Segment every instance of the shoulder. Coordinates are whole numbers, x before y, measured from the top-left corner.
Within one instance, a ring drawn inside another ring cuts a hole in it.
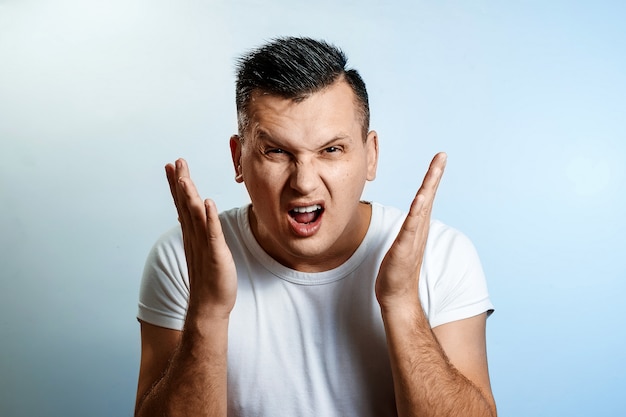
[[[243,206],[239,207],[236,207],[222,211],[220,212],[219,217],[221,222],[223,226],[226,224],[237,223],[242,216],[247,216],[249,206]]]
[[[167,259],[171,260],[184,255],[182,230],[179,224],[177,224],[161,234],[155,242],[148,256],[147,261],[148,263],[153,262],[161,262]]]
[[[406,217],[407,213],[393,206],[389,206],[374,202],[371,203],[372,209],[372,214],[370,228],[373,232],[388,235],[395,237],[399,231]]]
[[[175,225],[159,236],[148,255],[144,267],[140,289],[138,319],[162,327],[179,330],[183,327],[189,293],[189,280],[182,231],[180,225]],[[220,219],[225,236],[236,236],[230,240],[237,240],[236,234],[238,219],[241,211],[245,211],[245,207],[230,210],[220,213]]]
[[[372,207],[372,219],[380,219],[387,222],[393,222],[398,220],[403,221],[406,216],[406,212],[399,209],[395,207],[382,204],[375,202],[368,202]]]
[[[430,226],[425,255],[429,258],[434,261],[447,262],[455,261],[457,263],[462,260],[478,260],[476,250],[470,238],[457,229],[441,222],[438,220],[432,220]]]
[[[182,231],[179,223],[161,234],[155,242],[149,255],[149,259],[156,257],[164,257],[168,258],[175,257],[184,257],[184,247]],[[225,234],[239,229],[241,220],[246,218],[247,214],[247,206],[233,208],[222,212],[218,215]]]
[[[428,295],[428,303],[427,314],[432,327],[477,315],[484,312],[492,313],[493,309],[489,296],[485,277],[480,259],[473,243],[466,235],[458,230],[439,221],[435,220],[431,222],[430,231],[424,255],[420,284]]]
[[[372,213],[371,228],[376,231],[391,235],[395,238],[401,227],[408,213],[395,207],[372,202]],[[456,241],[461,241],[466,245],[471,245],[471,241],[460,231],[436,219],[431,219],[428,241],[428,245],[440,247]]]
[[[139,295],[139,301],[137,318],[145,322],[161,327],[178,330],[182,329],[186,308],[186,301],[188,294],[188,281],[181,227],[178,225],[169,229],[157,239],[147,257],[143,271]]]
[[[460,249],[470,251],[474,251],[474,247],[470,239],[463,233],[457,229],[442,222],[436,219],[431,219],[429,234],[427,244],[427,250],[436,251],[444,251],[451,246]],[[391,235],[395,238],[401,227],[408,213],[395,207],[372,202],[372,213],[371,228],[382,233]]]

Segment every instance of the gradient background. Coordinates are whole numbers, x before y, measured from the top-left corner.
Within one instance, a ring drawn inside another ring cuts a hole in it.
[[[625,194],[626,166],[626,3],[618,1],[404,1],[264,1],[115,0],[103,2],[71,0],[0,0],[0,275],[0,415],[8,417],[59,416],[132,416],[139,356],[139,329],[135,317],[139,282],[145,256],[159,234],[177,222],[162,166],[180,156],[187,157],[199,189],[225,209],[248,202],[243,186],[234,183],[227,140],[236,127],[234,103],[234,61],[239,54],[277,35],[305,35],[325,38],[342,47],[367,82],[371,97],[372,127],[379,131],[381,150],[379,177],[366,189],[366,198],[407,208],[433,153],[444,149],[450,156],[434,215],[470,235],[480,252],[497,312],[488,322],[488,344],[493,387],[501,416],[614,416],[626,414],[626,315]]]

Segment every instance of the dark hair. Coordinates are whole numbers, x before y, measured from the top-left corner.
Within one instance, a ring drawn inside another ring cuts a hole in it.
[[[340,49],[325,42],[304,37],[285,37],[275,39],[269,43],[244,55],[238,60],[236,90],[236,100],[239,135],[243,140],[243,135],[248,126],[248,107],[251,95],[256,90],[290,99],[300,100],[330,85],[343,76],[354,92],[361,110],[364,141],[369,129],[369,110],[368,97],[364,81],[356,70],[346,68],[347,57]]]

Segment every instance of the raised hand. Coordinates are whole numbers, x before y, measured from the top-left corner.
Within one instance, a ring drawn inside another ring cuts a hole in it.
[[[170,190],[176,206],[182,229],[186,259],[188,270],[190,290],[188,316],[194,313],[196,318],[227,318],[234,306],[237,288],[237,278],[235,265],[230,250],[225,241],[215,203],[208,199],[202,201],[191,179],[186,161],[180,158],[174,164],[168,164],[165,168]]]
[[[377,299],[382,309],[388,309],[403,308],[408,305],[419,306],[419,295],[418,291],[419,275],[429,230],[431,212],[436,192],[444,170],[447,157],[445,153],[438,153],[433,159],[421,185],[412,203],[408,214],[396,239],[386,255],[381,265],[377,279],[375,288]]]

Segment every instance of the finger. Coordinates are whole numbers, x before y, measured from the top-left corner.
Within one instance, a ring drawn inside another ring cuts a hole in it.
[[[204,225],[206,217],[203,203],[191,178],[187,162],[183,158],[179,158],[176,162],[176,170],[178,190],[178,194],[185,206],[192,221],[199,221]]]
[[[174,202],[177,210],[177,214],[179,215],[179,222],[180,220],[180,206],[178,196],[177,183],[176,170],[173,164],[170,163],[165,166],[166,175],[171,195]]]
[[[435,196],[443,174],[446,164],[447,156],[444,152],[436,154],[432,161],[421,185],[411,205],[409,212],[408,219],[412,226],[416,226],[418,221],[422,218],[430,216]],[[408,227],[411,229],[414,227]]]
[[[191,178],[187,177],[180,177],[178,180],[178,188],[180,189],[179,196],[181,199],[186,210],[185,216],[188,216],[188,220],[195,226],[203,227],[206,223],[206,214],[203,202]]]
[[[207,220],[206,237],[209,248],[211,252],[215,267],[216,276],[220,276],[227,273],[228,264],[227,260],[233,257],[226,242],[219,217],[219,213],[216,206],[215,202],[207,198],[204,202]]]
[[[206,242],[206,232],[207,216],[205,206],[193,182],[190,177],[190,173],[186,161],[182,158],[176,161],[176,174],[179,175],[177,182],[178,195],[182,210],[180,214],[182,217],[181,222],[183,225],[183,236],[193,237],[194,241],[199,242]]]
[[[180,164],[185,160],[179,159],[173,164],[168,164],[165,166],[166,174],[171,194],[177,210],[179,222],[186,224],[190,222],[190,215],[185,194],[179,181],[180,177]]]
[[[203,230],[206,224],[206,217],[203,203],[191,178],[187,164],[185,160],[181,158],[175,162],[175,165],[167,164],[166,169],[170,190],[175,201],[184,236],[202,241],[206,239]]]
[[[423,252],[428,234],[430,223],[430,217],[432,210],[434,199],[444,171],[447,157],[445,153],[438,153],[433,159],[425,176],[421,186],[412,202],[409,212],[402,226],[402,228],[398,236],[398,244],[401,244],[410,251],[414,251]]]
[[[210,199],[205,199],[204,204],[206,213],[207,223],[207,237],[210,241],[214,241],[220,239],[223,235],[220,219],[219,221],[219,214],[214,201]]]
[[[203,202],[190,176],[189,169],[185,160],[181,158],[175,162],[174,169],[174,175],[171,176],[172,183],[178,204],[179,218],[180,219],[188,270],[197,272],[198,262],[202,260],[204,248],[207,242],[206,231],[206,214]],[[192,274],[196,277],[196,272]]]
[[[195,256],[196,250],[195,246],[192,242],[195,238],[192,239],[193,233],[193,227],[190,223],[190,218],[189,211],[186,205],[186,201],[183,195],[178,179],[176,166],[170,163],[165,166],[166,174],[171,194],[175,204],[178,216],[178,220],[181,226],[188,270],[193,271],[193,265],[191,261]]]
[[[416,195],[412,202],[411,206],[398,234],[394,243],[397,251],[400,251],[399,255],[401,258],[405,257],[409,257],[414,254],[417,248],[416,244],[417,242],[416,236],[418,236],[423,223],[416,213],[421,213],[426,199],[421,195]]]
[[[176,170],[176,174],[178,178],[185,177],[190,177],[190,172],[186,160],[182,158],[180,158],[176,160],[175,164]]]
[[[206,233],[206,237],[213,252],[217,259],[223,260],[230,256],[230,251],[226,243],[223,232],[218,210],[214,201],[207,198],[204,202],[206,213],[207,222]]]
[[[425,195],[427,204],[426,206],[431,205],[439,185],[444,172],[447,160],[447,155],[442,152],[435,155],[431,163],[417,194]]]

